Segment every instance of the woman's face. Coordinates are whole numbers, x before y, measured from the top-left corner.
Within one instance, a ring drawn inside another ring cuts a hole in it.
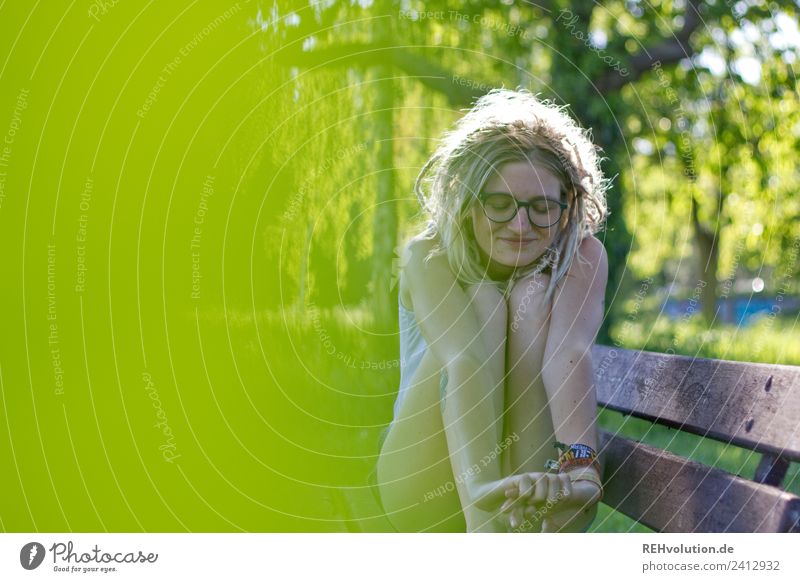
[[[510,276],[514,269],[530,265],[542,255],[555,237],[559,224],[542,228],[531,223],[525,208],[521,207],[514,217],[508,222],[496,222],[488,219],[481,203],[476,201],[471,209],[474,235],[490,278],[502,278]],[[561,203],[559,179],[549,170],[530,161],[515,161],[504,164],[485,183],[482,194],[499,193],[510,194],[520,202],[543,203],[536,198],[547,198]],[[532,208],[531,215],[538,216]],[[539,223],[546,222],[536,218]]]

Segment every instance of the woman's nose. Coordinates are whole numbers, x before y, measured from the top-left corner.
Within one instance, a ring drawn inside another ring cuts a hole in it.
[[[508,227],[513,231],[519,233],[523,233],[532,230],[532,225],[529,220],[528,214],[526,208],[519,208],[518,212],[512,220],[508,223]]]

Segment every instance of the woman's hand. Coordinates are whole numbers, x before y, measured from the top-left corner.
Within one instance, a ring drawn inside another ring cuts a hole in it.
[[[505,490],[506,500],[501,507],[501,511],[509,515],[509,524],[512,529],[517,529],[523,526],[525,522],[535,517],[537,513],[542,514],[567,502],[573,496],[573,486],[567,474],[538,473],[528,473],[512,476],[514,479]]]
[[[521,490],[523,501],[535,493],[534,489],[537,482],[546,472],[529,472],[509,476],[498,480],[474,484],[471,489],[470,497],[475,506],[482,510],[491,512],[498,511],[503,503],[509,499],[509,491],[515,491],[514,498],[518,497]]]
[[[517,484],[518,488],[511,486],[506,491],[507,500],[500,509],[509,514],[509,523],[512,530],[518,530],[534,522],[542,521],[542,532],[581,531],[589,524],[594,517],[596,504],[601,496],[601,489],[595,482],[584,480],[571,481],[569,472],[562,474],[544,474],[534,483],[530,483],[528,474],[518,476]],[[591,471],[596,474],[593,469],[582,468],[573,472]]]
[[[579,532],[584,530],[592,521],[596,512],[596,505],[601,495],[600,486],[590,481],[580,480],[572,483],[572,495],[568,500],[544,514],[542,533],[567,532]]]

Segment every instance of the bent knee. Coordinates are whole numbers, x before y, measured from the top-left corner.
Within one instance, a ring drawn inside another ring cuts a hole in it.
[[[487,306],[502,306],[506,303],[502,293],[495,284],[488,282],[482,282],[466,286],[465,291],[471,301]]]
[[[524,320],[539,319],[546,319],[549,314],[549,302],[544,298],[550,281],[550,276],[545,274],[537,274],[518,281],[512,288],[509,298],[508,306],[512,326]]]
[[[510,293],[510,300],[520,302],[524,297],[537,298],[544,297],[550,282],[550,275],[545,273],[534,273],[515,282]]]
[[[482,328],[485,328],[491,334],[504,336],[507,323],[507,304],[503,295],[496,285],[488,282],[484,282],[467,286],[465,291],[480,321]]]

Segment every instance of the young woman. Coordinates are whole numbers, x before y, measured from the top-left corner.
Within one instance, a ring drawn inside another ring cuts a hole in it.
[[[603,300],[607,277],[607,257],[602,245],[595,236],[606,216],[605,191],[608,185],[602,175],[596,150],[584,131],[560,109],[524,91],[495,90],[481,98],[446,137],[419,175],[415,189],[431,222],[406,245],[400,282],[401,383],[392,424],[388,429],[377,465],[378,488],[386,514],[399,531],[586,531],[602,494],[595,423],[596,403],[592,380],[591,348],[603,316]]]

